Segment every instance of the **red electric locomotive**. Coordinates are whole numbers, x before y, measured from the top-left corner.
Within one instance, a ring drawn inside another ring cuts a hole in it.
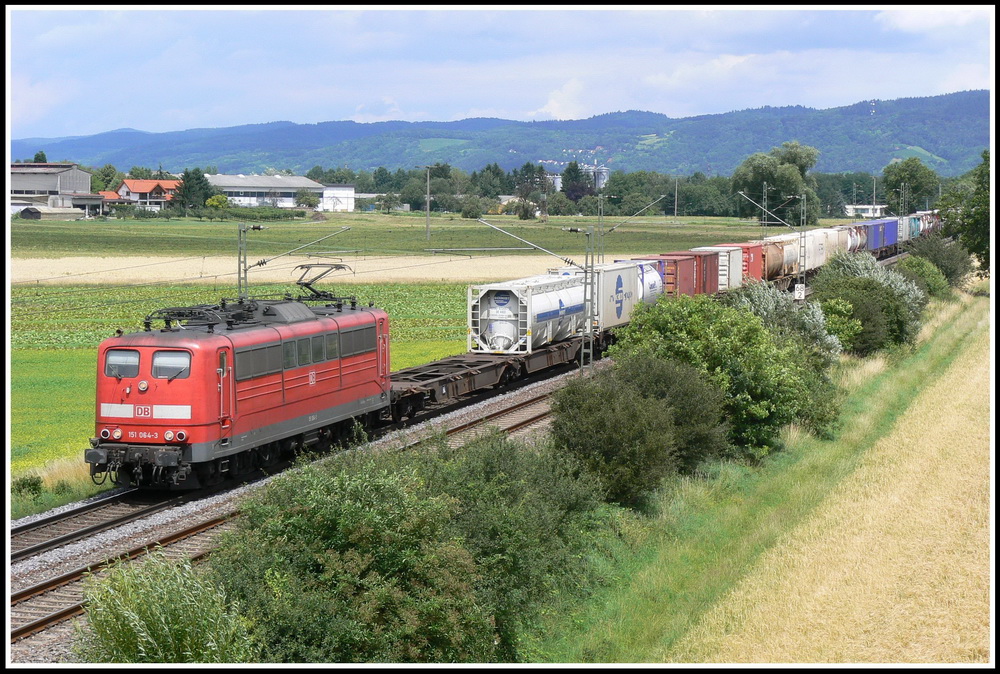
[[[373,423],[390,404],[389,318],[385,310],[359,306],[353,298],[334,298],[313,290],[315,297],[277,300],[243,299],[214,306],[163,309],[147,317],[144,331],[109,337],[99,347],[96,410],[96,434],[84,456],[94,478],[107,472],[116,483],[145,486],[196,488],[276,462],[280,456],[313,444],[331,442],[348,435],[356,421]],[[325,302],[321,307],[305,303],[316,300]]]

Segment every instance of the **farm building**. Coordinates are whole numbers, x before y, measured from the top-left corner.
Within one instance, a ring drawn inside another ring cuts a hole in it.
[[[63,194],[86,194],[91,192],[91,174],[79,168],[76,164],[58,163],[11,163],[10,168],[10,195],[22,197],[45,197]]]
[[[79,208],[67,207],[29,206],[20,211],[21,217],[25,219],[42,220],[75,220],[83,218],[85,214]]]
[[[354,185],[323,185],[303,176],[273,175],[237,175],[209,174],[205,176],[211,185],[221,191],[235,206],[273,206],[281,208],[297,208],[296,195],[302,189],[314,194],[320,200],[316,210],[323,211],[353,211],[355,196]]]

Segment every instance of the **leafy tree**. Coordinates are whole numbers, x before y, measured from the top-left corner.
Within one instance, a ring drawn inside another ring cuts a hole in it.
[[[947,235],[957,236],[963,247],[974,255],[979,264],[980,271],[986,273],[990,271],[991,220],[990,189],[990,150],[984,150],[982,154],[982,163],[970,172],[969,181],[964,181],[954,188],[942,201],[941,214]]]
[[[297,190],[295,197],[295,204],[309,208],[315,208],[319,205],[320,197],[314,192],[305,188]]]
[[[571,161],[562,174],[561,191],[571,200],[575,203],[583,196],[594,194],[594,189],[593,180],[590,175],[582,171],[576,161]]]
[[[513,194],[513,180],[497,163],[487,165],[480,173],[473,172],[470,177],[472,185],[479,195],[491,199],[495,199],[504,194]]]
[[[935,233],[928,236],[923,236],[917,239],[912,239],[905,248],[913,255],[928,259],[940,270],[947,280],[950,286],[957,287],[961,286],[970,272],[972,267],[970,255],[960,241],[952,242],[946,241],[941,234]]]
[[[648,494],[658,486],[664,477],[678,471],[677,443],[674,433],[674,413],[668,400],[646,398],[633,386],[619,386],[619,381],[603,371],[591,377],[573,379],[554,395],[551,432],[556,443],[566,449],[599,478],[609,501],[628,506],[639,506]]]
[[[825,321],[829,334],[837,338],[845,351],[854,351],[854,339],[863,329],[862,323],[853,317],[853,307],[848,300],[833,298],[821,302],[820,305],[824,315]]]
[[[732,178],[732,189],[736,192],[741,192],[758,204],[763,205],[765,192],[768,210],[785,223],[792,226],[798,226],[802,220],[801,213],[804,198],[806,211],[806,226],[815,226],[819,212],[819,202],[816,192],[816,181],[808,172],[818,159],[819,151],[815,148],[802,145],[795,141],[783,143],[781,147],[774,148],[767,154],[757,153],[746,159],[734,172]],[[744,216],[757,215],[773,223],[774,216],[762,214],[760,208],[750,201],[741,197],[741,201],[737,206],[739,213]]]
[[[803,401],[801,397],[803,376],[800,363],[775,341],[759,317],[747,309],[725,305],[705,296],[684,296],[637,307],[630,323],[619,332],[619,340],[608,352],[613,357],[646,349],[663,358],[674,359],[694,366],[724,393],[724,405],[730,424],[729,440],[741,458],[760,458],[770,453],[782,426],[800,417]]]
[[[134,166],[129,171],[129,177],[133,179],[153,179],[153,170],[146,167]]]
[[[375,192],[382,193],[389,191],[392,187],[392,176],[385,167],[380,166],[375,171],[373,175],[374,185]]]
[[[888,293],[889,299],[883,299],[884,313],[892,320],[888,326],[891,342],[900,344],[911,342],[919,332],[922,312],[928,301],[927,295],[916,285],[897,272],[879,265],[873,256],[838,252],[830,258],[813,279],[812,284],[813,289],[820,301],[838,296],[835,292],[827,292],[827,288],[843,279],[868,278],[885,287]],[[848,287],[852,292],[862,285],[849,283]],[[857,312],[859,306],[852,301]]]
[[[916,282],[932,297],[944,298],[950,295],[950,287],[947,279],[941,271],[928,259],[911,255],[897,264],[895,269],[909,279]]]
[[[477,219],[482,217],[484,210],[483,199],[474,195],[466,195],[461,202],[461,217],[469,219]]]
[[[383,212],[388,213],[392,210],[399,207],[402,203],[399,195],[391,192],[387,192],[376,198],[376,206]]]
[[[47,158],[45,152],[40,150],[40,151],[36,152],[33,159],[32,163],[47,163]]]
[[[883,168],[883,179],[887,203],[889,211],[901,216],[916,211],[918,206],[924,204],[926,200],[933,201],[937,194],[940,183],[940,179],[934,171],[924,165],[919,158],[912,157],[900,162],[893,163]]]
[[[104,166],[93,171],[91,181],[91,188],[94,193],[104,190],[115,191],[125,177],[125,175],[121,173],[111,164],[105,164]]]
[[[451,535],[462,542],[475,561],[477,571],[473,586],[475,596],[494,625],[494,634],[490,636],[495,648],[490,659],[508,662],[518,661],[523,643],[520,636],[526,626],[533,625],[546,598],[563,587],[577,591],[590,575],[588,540],[596,522],[595,512],[600,505],[600,484],[573,458],[543,443],[528,447],[499,432],[486,434],[459,448],[449,447],[444,437],[425,451],[400,453],[385,459],[392,471],[415,469],[424,482],[429,495],[445,495],[458,500],[450,524]]]
[[[550,215],[574,215],[578,213],[579,209],[562,191],[548,195],[547,210]]]
[[[213,195],[216,191],[204,174],[201,169],[197,167],[193,169],[185,169],[175,192],[172,202],[181,208],[198,208],[204,206],[208,198]]]
[[[230,205],[229,204],[227,197],[222,194],[216,194],[206,200],[206,207],[221,209],[226,208]]]

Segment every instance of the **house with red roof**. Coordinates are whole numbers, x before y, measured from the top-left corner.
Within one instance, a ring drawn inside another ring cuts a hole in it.
[[[181,181],[177,180],[153,179],[124,179],[113,193],[112,199],[106,199],[105,203],[112,201],[119,203],[133,204],[146,209],[157,211],[167,206]]]

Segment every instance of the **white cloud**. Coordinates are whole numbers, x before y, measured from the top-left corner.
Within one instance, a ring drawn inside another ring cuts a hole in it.
[[[983,8],[963,10],[959,9],[895,10],[880,12],[875,17],[877,22],[888,28],[910,33],[931,34],[938,30],[945,28],[961,27],[980,22],[989,21],[991,10]]]
[[[51,114],[56,112],[66,105],[78,101],[83,89],[78,82],[62,78],[33,81],[28,77],[20,75],[12,75],[10,82],[10,118],[11,126],[28,125],[44,120]]]
[[[528,113],[529,117],[543,116],[547,115],[559,120],[576,119],[588,116],[588,112],[594,103],[583,100],[586,93],[583,83],[576,77],[567,82],[560,88],[550,93],[546,104],[539,109]]]

